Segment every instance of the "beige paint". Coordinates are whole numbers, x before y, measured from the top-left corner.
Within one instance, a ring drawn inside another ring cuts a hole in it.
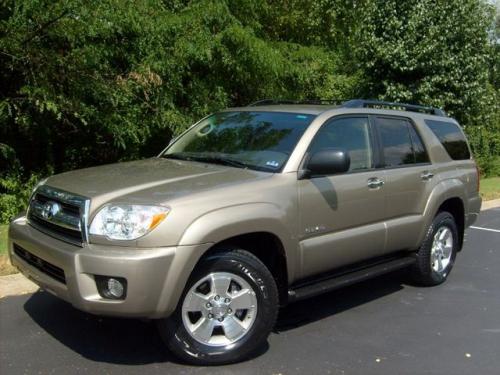
[[[275,174],[202,163],[156,158],[84,169],[51,176],[46,185],[90,198],[89,222],[103,205],[110,203],[163,204],[171,209],[167,217],[155,230],[135,241],[115,241],[92,235],[88,244],[78,247],[53,238],[34,229],[21,217],[10,225],[9,246],[13,264],[41,286],[83,310],[99,314],[152,317],[168,316],[175,308],[189,276],[198,261],[208,249],[222,240],[245,233],[266,232],[274,234],[282,243],[286,254],[289,283],[357,261],[401,250],[416,250],[440,204],[449,198],[458,197],[464,203],[466,222],[470,226],[479,212],[481,201],[475,188],[476,178],[473,160],[453,162],[422,120],[435,116],[407,112],[367,109],[346,109],[324,106],[270,106],[241,108],[237,110],[284,111],[318,115],[305,132],[281,173]],[[382,169],[310,179],[298,179],[309,143],[325,121],[335,116],[344,114],[397,115],[412,119],[421,134],[431,159],[431,163],[402,168]],[[11,252],[13,243],[64,269],[67,276],[67,285],[60,284],[27,264]],[[128,298],[123,301],[107,301],[98,296],[93,274],[127,277],[129,285]],[[367,180],[372,177],[385,179],[385,186],[373,191],[367,187]],[[435,175],[430,181],[421,181],[420,173],[431,170]],[[453,121],[439,116],[438,120]]]

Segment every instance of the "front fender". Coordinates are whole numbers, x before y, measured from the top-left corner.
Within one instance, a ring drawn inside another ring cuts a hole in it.
[[[296,222],[287,215],[287,212],[276,205],[269,203],[260,202],[226,207],[209,212],[198,218],[188,226],[181,238],[179,245],[181,246],[208,243],[214,244],[235,236],[257,232],[265,232],[270,233],[278,237],[283,246],[287,260],[288,275],[290,280],[294,280],[296,257],[298,253],[297,248],[298,244],[296,239],[290,229],[296,227]]]

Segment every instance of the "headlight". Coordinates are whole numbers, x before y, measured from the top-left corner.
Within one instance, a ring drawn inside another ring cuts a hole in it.
[[[101,209],[94,218],[91,224],[89,232],[94,235],[103,235],[111,239],[118,240],[134,240],[144,235],[156,227],[164,220],[170,210],[166,207],[156,206],[130,205],[108,205]]]

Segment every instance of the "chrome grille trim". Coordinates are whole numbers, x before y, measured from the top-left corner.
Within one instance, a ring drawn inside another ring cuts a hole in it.
[[[45,205],[36,200],[32,201],[30,214],[36,216],[42,220],[49,221],[54,224],[68,229],[80,231],[81,233],[81,221],[79,215],[75,216],[67,213],[62,209],[49,219],[44,217],[44,209]]]
[[[42,185],[33,193],[29,204],[27,216],[29,224],[35,228],[53,237],[72,244],[82,247],[88,242],[87,224],[90,201],[88,198],[74,194],[45,185]]]

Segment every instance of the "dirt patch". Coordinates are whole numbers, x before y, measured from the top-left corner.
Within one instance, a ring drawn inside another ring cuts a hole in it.
[[[15,274],[0,277],[0,298],[17,295],[32,293],[36,292],[39,288],[38,286],[19,273]]]
[[[13,274],[19,272],[16,268],[11,265],[9,258],[6,254],[1,254],[0,257],[0,276],[8,275]]]

